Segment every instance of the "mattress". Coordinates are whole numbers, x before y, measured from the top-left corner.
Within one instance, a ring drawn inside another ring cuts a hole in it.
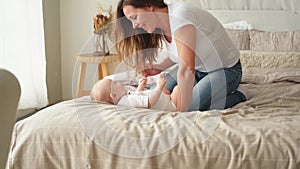
[[[20,168],[27,169],[41,168],[45,169],[62,168],[70,169],[83,168],[107,168],[111,169],[136,168],[159,168],[163,169],[172,168],[240,168],[293,169],[300,168],[300,73],[299,60],[299,55],[288,53],[271,53],[242,51],[241,62],[243,66],[244,72],[241,84],[255,94],[252,98],[231,108],[223,110],[196,111],[183,113],[124,107],[98,102],[94,102],[87,96],[62,102],[46,108],[31,116],[15,124],[7,168],[16,169]],[[277,63],[288,55],[293,55],[294,61]],[[271,63],[269,58],[273,58]]]

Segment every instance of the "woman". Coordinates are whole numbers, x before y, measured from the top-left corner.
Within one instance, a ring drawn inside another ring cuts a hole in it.
[[[175,85],[178,85],[181,98],[181,102],[180,111],[187,111],[217,109],[222,109],[233,106],[242,101],[246,100],[245,95],[236,89],[241,81],[242,74],[242,70],[239,58],[239,51],[230,39],[221,24],[208,12],[195,7],[187,2],[180,2],[167,5],[161,0],[120,0],[117,9],[117,29],[119,34],[116,36],[121,38],[118,42],[116,47],[117,51],[124,60],[128,60],[135,64],[138,69],[143,68],[143,73],[147,76],[155,75],[178,62],[179,66],[166,75],[167,81],[166,87],[171,93]],[[159,64],[152,64],[156,59],[159,48],[162,46],[162,41],[167,45],[168,57]]]

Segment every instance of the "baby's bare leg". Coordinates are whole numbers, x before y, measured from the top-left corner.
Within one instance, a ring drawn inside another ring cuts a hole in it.
[[[173,90],[173,91],[170,96],[172,101],[173,101],[178,111],[180,109],[181,103],[181,99],[180,90],[178,86],[175,86]]]

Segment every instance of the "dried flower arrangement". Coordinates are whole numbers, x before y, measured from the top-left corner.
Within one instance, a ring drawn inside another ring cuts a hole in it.
[[[104,26],[108,24],[108,23],[112,21],[112,16],[113,18],[112,11],[112,7],[111,5],[108,9],[104,9],[98,2],[97,5],[98,10],[96,16],[94,18],[94,33],[99,33]]]

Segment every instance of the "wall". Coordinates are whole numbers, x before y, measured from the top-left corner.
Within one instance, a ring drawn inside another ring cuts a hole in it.
[[[61,38],[61,52],[62,74],[62,83],[63,99],[68,99],[72,98],[72,94],[73,82],[73,75],[74,70],[76,61],[75,59],[76,55],[80,53],[80,51],[83,47],[88,39],[92,37],[93,33],[93,18],[96,13],[97,9],[97,2],[99,2],[103,7],[108,8],[112,4],[118,3],[117,1],[113,1],[99,0],[101,1],[93,0],[60,0]],[[75,75],[77,78],[77,74],[74,74]]]
[[[117,1],[114,2],[101,0],[100,1],[94,0],[43,0],[45,39],[47,70],[47,84],[49,104],[53,104],[63,100],[72,99],[73,73],[76,62],[75,58],[87,41],[93,34],[93,18],[97,10],[97,1],[106,8],[112,4],[116,4]]]
[[[106,8],[113,4],[114,10],[118,0],[109,1],[107,0],[60,0],[60,14],[61,36],[61,64],[62,78],[62,93],[63,99],[68,99],[72,98],[72,90],[74,82],[73,81],[77,76],[76,71],[73,79],[73,73],[76,67],[76,62],[75,58],[80,52],[88,39],[92,37],[93,33],[93,18],[97,11],[96,4],[98,2],[104,7]],[[213,9],[218,10],[213,13],[223,18],[224,23],[236,20],[229,20],[227,16],[221,16],[224,14],[219,12],[220,9],[223,10],[231,9],[247,11],[248,10],[278,10],[285,12],[299,13],[300,1],[298,0],[262,0],[250,2],[246,0],[239,1],[229,0],[225,0],[221,2],[218,0],[184,0],[186,1],[190,1],[202,8],[211,10]],[[260,20],[260,16],[254,18],[250,18],[250,20],[259,27]],[[284,22],[280,26],[282,27],[291,22]],[[271,24],[278,26],[275,21],[270,21]],[[239,12],[232,14],[232,16],[238,16]],[[268,17],[262,21],[269,21]],[[173,0],[178,1],[180,0]]]
[[[61,83],[62,85],[61,76],[61,65],[60,42],[60,15],[59,6],[60,0],[43,0],[44,25],[45,35],[46,60],[47,65],[46,68],[46,78],[48,94],[49,104],[53,104],[62,100],[62,90]]]

